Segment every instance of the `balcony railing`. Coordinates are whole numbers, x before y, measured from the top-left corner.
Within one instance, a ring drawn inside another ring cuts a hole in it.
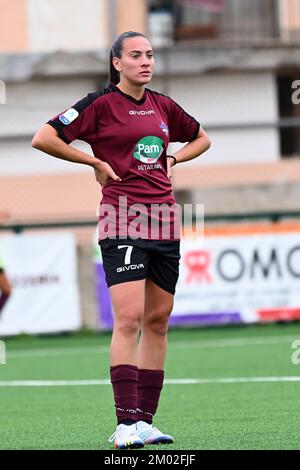
[[[159,2],[162,8],[167,6],[172,17],[173,31],[171,35],[175,41],[186,41],[190,40],[224,42],[241,44],[246,43],[276,42],[281,43],[300,43],[300,0],[172,0]]]

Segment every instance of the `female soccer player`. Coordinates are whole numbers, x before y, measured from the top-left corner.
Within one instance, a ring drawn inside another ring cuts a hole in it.
[[[1,318],[1,313],[3,309],[11,294],[11,288],[10,283],[5,272],[4,266],[4,262],[0,253],[0,316]],[[5,219],[9,216],[7,212],[0,212],[0,222]]]
[[[153,51],[148,39],[141,33],[127,32],[120,35],[112,46],[110,56],[111,82],[109,86],[94,93],[89,94],[71,108],[53,118],[35,134],[32,146],[61,159],[92,166],[97,180],[101,184],[103,197],[100,206],[99,237],[107,283],[109,287],[114,310],[114,325],[111,344],[110,361],[110,373],[114,396],[118,425],[111,439],[117,449],[141,447],[145,444],[172,443],[173,437],[163,433],[153,426],[152,422],[163,386],[168,324],[168,319],[173,307],[173,299],[177,282],[180,255],[179,250],[178,217],[170,179],[172,166],[195,158],[210,148],[210,141],[199,123],[170,98],[146,88],[152,77],[154,65]],[[80,139],[90,144],[94,153],[93,157],[69,145],[74,139]],[[169,142],[189,142],[173,155],[166,155]]]
[[[11,289],[10,284],[5,272],[4,268],[4,264],[0,254],[0,316],[1,318],[1,313],[3,309],[11,294]]]
[[[1,313],[4,308],[4,306],[8,300],[11,294],[11,286],[7,276],[4,269],[4,262],[0,253],[0,319],[1,317]],[[8,212],[0,212],[0,223],[4,220],[8,218],[9,216]]]

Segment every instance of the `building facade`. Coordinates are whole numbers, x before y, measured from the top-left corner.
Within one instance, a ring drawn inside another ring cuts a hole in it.
[[[125,30],[138,30],[149,35],[155,47],[156,74],[150,87],[171,96],[201,123],[214,143],[206,156],[174,168],[174,182],[179,200],[185,202],[204,203],[208,212],[253,211],[267,209],[292,209],[297,207],[300,175],[299,157],[300,153],[300,105],[292,99],[297,91],[297,81],[300,77],[300,0],[76,0],[72,3],[67,0],[0,0],[0,79],[6,83],[6,105],[0,105],[0,202],[11,214],[13,220],[93,218],[99,199],[99,190],[89,169],[45,156],[30,147],[31,138],[37,128],[51,117],[69,107],[87,93],[105,85],[108,71],[108,48],[115,36]],[[53,202],[53,186],[60,194],[61,205]],[[84,197],[77,191],[79,177]],[[89,152],[88,145],[74,143]]]

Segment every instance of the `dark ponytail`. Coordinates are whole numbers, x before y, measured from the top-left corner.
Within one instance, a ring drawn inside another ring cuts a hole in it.
[[[115,68],[112,61],[113,61],[113,57],[121,58],[123,47],[123,43],[126,39],[140,36],[145,38],[147,37],[143,34],[138,32],[129,31],[123,33],[117,38],[112,46],[110,53],[110,82],[116,85],[119,83],[120,79],[120,74]]]
[[[110,83],[112,83],[116,85],[118,84],[120,80],[120,76],[118,71],[115,68],[112,61],[113,61],[113,57],[117,57],[113,52],[113,51],[111,48],[110,55],[110,72],[109,70],[110,78]]]

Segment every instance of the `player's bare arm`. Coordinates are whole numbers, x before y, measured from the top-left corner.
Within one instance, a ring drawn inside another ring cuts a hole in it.
[[[35,134],[32,141],[32,146],[37,149],[50,155],[70,162],[88,165],[94,168],[96,180],[102,185],[106,184],[109,178],[111,178],[116,181],[120,181],[119,177],[108,163],[104,162],[99,159],[89,155],[76,148],[65,143],[58,135],[58,133],[54,128],[47,124],[45,124]]]

